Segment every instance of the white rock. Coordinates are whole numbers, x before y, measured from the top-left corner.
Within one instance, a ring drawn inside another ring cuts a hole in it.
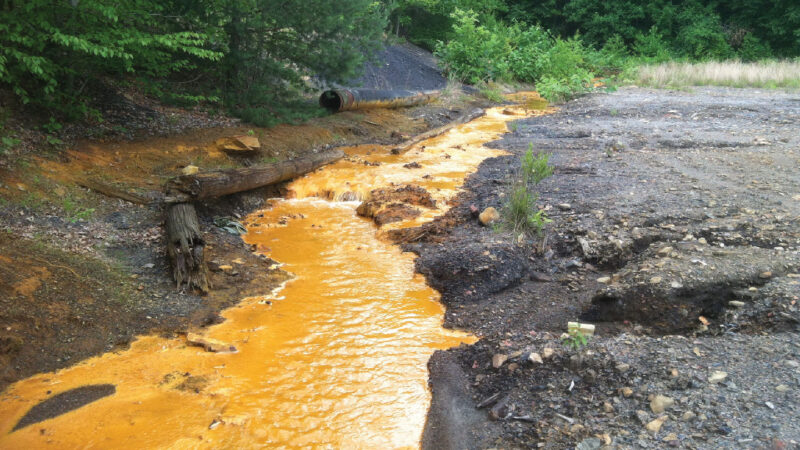
[[[708,381],[713,384],[719,383],[720,382],[726,379],[728,375],[727,372],[721,371],[713,371],[709,377]]]
[[[539,353],[533,352],[529,354],[528,360],[529,362],[537,364],[543,364],[543,360],[541,355]]]

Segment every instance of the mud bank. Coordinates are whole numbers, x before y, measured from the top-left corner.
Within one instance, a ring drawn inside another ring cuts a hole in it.
[[[800,277],[800,135],[800,94],[794,92],[699,88],[690,93],[626,88],[615,93],[587,96],[562,106],[557,114],[522,120],[495,146],[514,154],[485,161],[469,179],[456,207],[420,232],[404,235],[405,248],[420,254],[416,267],[440,293],[447,307],[446,324],[482,335],[478,343],[435,353],[429,365],[433,399],[423,440],[423,448],[570,448],[660,448],[666,446],[694,448],[788,447],[800,441],[800,427],[794,418],[800,408],[800,344],[798,340]],[[539,185],[539,204],[553,220],[543,239],[530,238],[525,241],[479,226],[469,208],[502,207],[521,156],[531,143],[535,151],[551,153],[556,174]],[[580,349],[566,348],[559,338],[569,320],[596,323],[599,333]]]

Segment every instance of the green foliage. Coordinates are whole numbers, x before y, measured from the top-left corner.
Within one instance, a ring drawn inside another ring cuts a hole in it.
[[[454,21],[452,37],[447,43],[439,42],[436,47],[436,54],[445,65],[445,71],[453,74],[462,80],[469,83],[476,83],[481,81],[500,80],[507,78],[510,70],[507,59],[511,51],[510,43],[505,35],[496,32],[478,23],[478,16],[476,12],[457,9],[452,15]]]
[[[773,57],[773,53],[769,45],[751,33],[747,33],[743,38],[741,43],[737,51],[738,56],[744,61],[751,62],[771,58]]]
[[[576,69],[576,72],[564,79],[560,79],[549,76],[545,76],[537,85],[537,89],[542,97],[553,103],[563,102],[582,92],[586,92],[591,88],[592,82],[592,77],[590,73],[582,69]]]
[[[523,182],[519,182],[515,184],[503,209],[503,215],[506,223],[513,233],[524,232],[534,232],[537,234],[541,234],[546,223],[551,221],[546,215],[544,211],[538,209],[536,203],[538,199],[538,195],[530,191],[527,184]]]
[[[714,13],[713,8],[694,4],[681,10],[676,19],[680,26],[674,39],[674,46],[678,54],[695,60],[722,59],[730,58],[734,53],[727,41],[726,35],[723,29],[720,17]]]
[[[109,3],[98,0],[49,1],[31,0],[26,2],[4,2],[0,10],[0,80],[21,102],[55,114],[58,119],[98,119],[100,114],[92,109],[92,96],[101,80],[134,80],[146,93],[157,96],[169,104],[188,106],[203,102],[220,102],[228,110],[259,124],[272,124],[288,115],[290,119],[309,117],[308,111],[297,113],[298,98],[308,89],[310,77],[336,83],[352,78],[365,60],[365,54],[377,49],[389,12],[381,3],[370,0],[333,1],[329,0],[201,0],[196,2],[141,0],[121,0]]]
[[[64,211],[67,221],[74,223],[87,220],[91,218],[95,211],[95,208],[86,208],[79,205],[71,196],[66,196],[63,200],[62,207]]]
[[[91,113],[88,103],[87,85],[103,75],[110,74],[144,73],[158,77],[192,67],[195,61],[220,59],[221,54],[208,48],[208,36],[185,28],[181,30],[168,15],[170,3],[151,0],[122,0],[111,3],[97,0],[63,1],[30,0],[25,2],[5,2],[0,10],[0,78],[22,102],[58,112],[69,118],[85,117]]]
[[[480,81],[476,86],[479,92],[485,97],[491,101],[498,103],[502,103],[505,99],[499,86],[498,86],[493,82],[486,82]]]
[[[520,176],[513,186],[507,201],[503,209],[504,223],[515,233],[521,232],[523,233],[534,232],[538,235],[541,235],[546,224],[551,222],[544,211],[537,208],[538,195],[530,190],[529,185],[532,181],[534,186],[553,174],[553,170],[549,163],[550,154],[539,154],[534,156],[531,144],[521,161]]]
[[[649,63],[658,63],[667,61],[673,58],[669,46],[661,33],[659,33],[658,28],[654,26],[645,33],[638,33],[636,34],[633,46],[634,53],[639,56],[645,61]]]
[[[553,174],[553,169],[549,164],[550,153],[539,153],[534,156],[533,151],[533,144],[530,142],[528,149],[522,159],[521,164],[521,178],[527,183],[533,182],[535,185]]]
[[[574,331],[566,336],[562,337],[562,344],[566,347],[574,351],[578,351],[584,347],[588,344],[588,337],[579,330]]]

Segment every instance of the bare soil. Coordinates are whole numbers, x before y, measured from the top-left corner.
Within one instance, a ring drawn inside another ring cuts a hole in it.
[[[433,400],[423,440],[423,448],[743,448],[795,448],[800,440],[800,342],[798,338],[800,279],[800,92],[713,88],[676,91],[624,88],[614,93],[589,95],[565,104],[553,115],[521,120],[495,146],[512,154],[486,161],[468,181],[459,205],[433,224],[395,237],[418,255],[417,268],[443,296],[447,326],[469,330],[481,336],[479,343],[436,353],[429,362]],[[553,220],[543,236],[518,237],[481,226],[469,208],[502,207],[529,143],[536,152],[550,152],[555,174],[538,185],[539,204]],[[585,347],[571,348],[560,341],[569,320],[595,324],[598,330]],[[659,395],[673,400],[665,410],[650,402]]]

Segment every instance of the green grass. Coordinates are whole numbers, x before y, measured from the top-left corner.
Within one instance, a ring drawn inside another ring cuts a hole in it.
[[[64,211],[66,220],[72,223],[88,220],[92,217],[95,211],[95,208],[87,208],[80,205],[70,196],[65,196],[62,203],[62,208]]]
[[[545,225],[551,221],[546,215],[544,211],[538,209],[536,203],[539,195],[530,191],[527,184],[522,182],[517,182],[512,189],[507,202],[504,208],[504,217],[508,227],[514,234],[535,232],[537,235],[541,235]]]
[[[492,82],[487,83],[481,82],[476,85],[477,88],[481,95],[485,97],[489,100],[496,103],[503,103],[505,100],[500,87],[496,84]]]

